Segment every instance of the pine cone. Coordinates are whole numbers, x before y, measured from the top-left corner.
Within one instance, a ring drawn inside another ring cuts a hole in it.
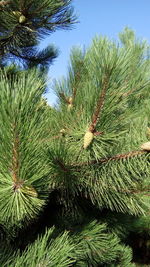
[[[26,17],[23,15],[22,14],[19,18],[19,23],[21,24],[25,22],[26,21]]]
[[[91,131],[87,131],[84,136],[84,145],[83,146],[85,150],[91,143],[94,137],[94,135]]]

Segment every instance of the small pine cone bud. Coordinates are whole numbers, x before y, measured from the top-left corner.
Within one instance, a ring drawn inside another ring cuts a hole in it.
[[[68,107],[67,108],[69,112],[73,107],[73,104],[68,104]]]
[[[19,11],[12,11],[12,14],[17,17],[19,18],[21,16],[21,12]]]
[[[68,103],[71,104],[73,103],[73,98],[71,97],[68,98]]]
[[[68,107],[67,108],[69,112],[73,107],[73,98],[71,97],[70,96],[67,100],[68,103]]]
[[[61,129],[60,132],[62,136],[64,136],[66,132],[66,130],[65,129]]]
[[[147,142],[141,145],[141,149],[146,151],[150,151],[150,142]]]
[[[26,21],[26,17],[23,15],[22,14],[19,18],[19,23],[21,24],[25,22]]]
[[[83,146],[85,150],[91,143],[94,137],[94,135],[91,131],[87,131],[84,136],[84,145]]]

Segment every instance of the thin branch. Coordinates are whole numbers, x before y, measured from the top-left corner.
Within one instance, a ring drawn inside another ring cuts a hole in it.
[[[136,151],[132,151],[124,154],[120,154],[110,157],[106,158],[102,158],[99,160],[93,160],[89,162],[85,162],[76,164],[77,165],[71,165],[74,167],[87,166],[97,164],[108,163],[106,162],[113,161],[123,159],[131,158],[133,157],[147,153],[148,153],[148,151],[142,150],[138,150]]]
[[[25,60],[30,60],[30,58],[26,56],[22,56],[21,53],[20,55],[18,51],[14,51],[10,50],[10,53],[15,56]]]
[[[75,85],[73,88],[73,102],[76,96],[77,91],[77,87]]]
[[[73,101],[75,99],[77,91],[77,86],[79,81],[81,77],[81,69],[79,72],[78,70],[75,74],[75,83],[73,87]],[[83,67],[83,61],[79,61],[78,64],[81,64]]]
[[[32,56],[30,57],[21,55],[18,51],[14,51],[10,50],[10,53],[13,55],[22,59],[34,62],[39,62],[37,55],[38,57],[38,54],[34,56]],[[46,56],[42,58],[41,57],[41,61],[43,61],[47,59],[49,57]]]
[[[122,193],[136,194],[147,193],[143,195],[148,196],[150,195],[150,187],[142,189],[133,189],[129,190],[119,189],[121,188],[118,189],[111,186],[107,186],[107,189],[111,189],[110,190],[114,189],[115,192]]]
[[[69,171],[68,167],[67,169],[64,163],[57,158],[56,160],[55,158],[55,161],[60,167],[64,172],[69,172]]]
[[[94,134],[94,136],[98,136],[104,134],[104,132],[102,131],[96,131],[92,134]]]
[[[70,104],[68,98],[68,96],[67,98],[63,92],[60,92],[59,94],[62,99],[68,104]]]
[[[149,81],[145,83],[146,84],[138,88],[133,87],[133,88],[126,92],[121,95],[121,96],[126,97],[133,93],[133,92],[138,91],[144,89],[148,84],[149,86]]]
[[[24,182],[25,181],[20,181],[22,180],[15,182],[14,181],[13,190],[16,192],[18,192],[21,187],[23,186]]]
[[[109,80],[107,74],[104,78],[104,80],[102,84],[102,90],[99,97],[97,104],[96,111],[95,109],[94,113],[92,117],[92,121],[91,124],[89,128],[90,131],[94,132],[95,128],[97,123],[100,118],[100,117],[104,104],[106,93],[109,83]]]
[[[18,132],[17,134],[15,127],[16,129],[16,125],[14,125],[14,135],[13,140],[12,155],[12,176],[14,184],[17,184],[19,180],[18,174],[19,168],[19,139]]]
[[[45,138],[40,140],[39,142],[41,143],[51,141],[62,137],[62,135],[56,135],[58,136],[53,136],[49,138]]]

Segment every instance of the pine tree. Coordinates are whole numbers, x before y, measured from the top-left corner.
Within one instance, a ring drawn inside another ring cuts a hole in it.
[[[46,67],[47,64],[51,63],[53,59],[57,56],[58,52],[54,46],[50,45],[42,52],[37,50],[38,41],[46,35],[44,34],[50,34],[59,29],[69,29],[76,22],[76,18],[73,12],[73,8],[70,6],[71,2],[70,0],[64,0],[66,1],[58,0],[57,1],[51,0],[38,1],[32,0],[33,1],[15,0],[5,1],[1,0],[0,3],[0,47],[1,63],[2,65],[11,60],[18,59],[26,68],[31,67],[39,65]]]
[[[52,128],[52,141],[54,139],[54,148],[51,154],[52,160],[57,159],[57,162],[61,169],[58,175],[62,179],[66,189],[62,188],[61,198],[64,203],[63,211],[66,215],[65,222],[63,217],[64,224],[68,226],[68,221],[74,224],[74,216],[77,215],[77,222],[82,221],[86,213],[90,214],[91,218],[96,217],[101,221],[107,223],[109,231],[114,231],[122,241],[134,246],[133,250],[137,255],[140,248],[145,255],[140,254],[141,258],[141,262],[149,263],[150,256],[149,251],[149,229],[150,223],[149,214],[150,204],[149,191],[150,187],[149,178],[149,153],[150,147],[149,136],[149,72],[150,68],[149,55],[149,46],[143,41],[137,40],[133,32],[126,28],[124,32],[120,34],[120,45],[105,38],[95,38],[91,46],[87,51],[83,51],[79,48],[73,49],[71,56],[71,61],[68,76],[60,81],[56,81],[54,88],[59,98],[58,107],[58,111],[54,120],[55,124]],[[58,136],[59,131],[64,144],[60,142]],[[119,266],[128,266],[122,261]],[[57,155],[56,152],[56,141],[57,143]],[[62,176],[62,169],[64,173]],[[68,206],[70,209],[68,213]]]
[[[0,177],[0,256],[0,265],[6,267],[41,267],[52,266],[64,267],[75,266],[80,267],[117,266],[127,267],[135,266],[136,259],[132,257],[132,233],[137,232],[149,234],[149,220],[150,200],[148,195],[150,186],[149,181],[149,74],[150,70],[149,47],[145,42],[138,41],[129,29],[120,34],[121,43],[117,43],[101,37],[96,37],[91,46],[85,52],[78,48],[73,49],[71,55],[71,62],[67,78],[55,82],[54,88],[58,96],[58,104],[54,109],[50,108],[42,101],[45,90],[45,82],[38,67],[30,68],[13,75],[19,70],[12,68],[12,75],[8,76],[7,66],[0,69],[0,104],[1,108],[0,119]],[[71,1],[18,1],[1,1],[0,21],[2,57],[14,51],[26,58],[26,48],[30,53],[30,46],[39,35],[49,33],[58,28],[67,28],[72,22],[72,10],[68,8]],[[149,237],[146,244],[148,248]],[[27,36],[31,41],[27,42]]]

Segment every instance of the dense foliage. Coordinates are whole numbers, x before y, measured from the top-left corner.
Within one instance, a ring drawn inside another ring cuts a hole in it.
[[[36,57],[31,56],[38,36],[49,33],[58,28],[67,28],[75,21],[69,1],[52,1],[14,0],[14,1],[0,1],[0,40],[1,54],[0,85],[0,104],[1,108],[0,117],[0,224],[0,266],[7,267],[47,267],[65,267],[69,266],[84,267],[112,266],[131,267],[138,262],[150,264],[150,195],[149,169],[150,133],[149,117],[150,111],[149,98],[150,82],[149,78],[150,68],[150,47],[146,42],[137,40],[133,32],[126,28],[120,35],[120,42],[115,42],[103,37],[96,37],[86,51],[79,48],[74,48],[71,53],[69,70],[67,77],[54,82],[54,89],[58,97],[58,104],[53,109],[48,105],[44,97],[46,83],[38,64],[48,65],[49,61],[45,62],[41,52],[41,61],[32,64]],[[23,57],[25,69],[21,70],[15,65],[8,66],[9,56],[19,52],[18,58]],[[31,55],[30,60],[26,54],[26,50]]]

